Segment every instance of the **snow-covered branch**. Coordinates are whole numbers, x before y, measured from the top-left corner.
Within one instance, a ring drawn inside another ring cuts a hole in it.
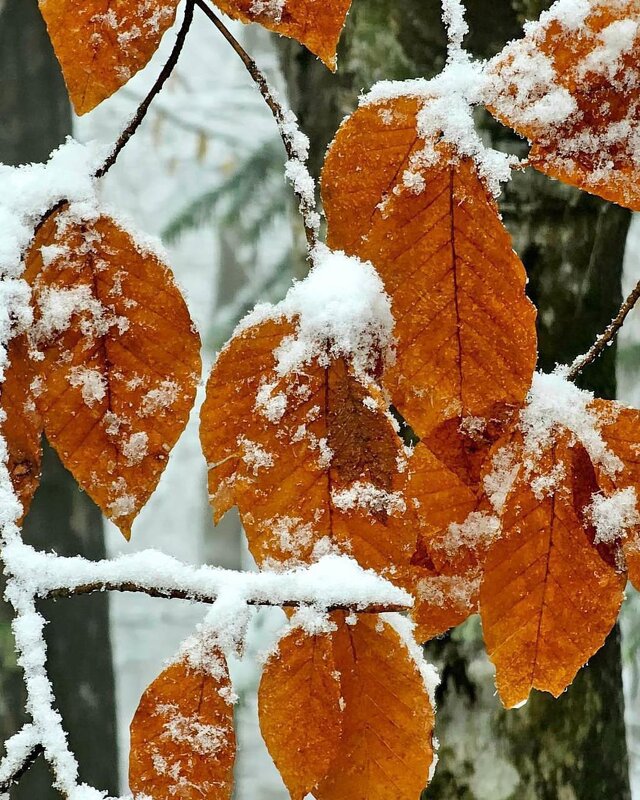
[[[253,605],[295,607],[303,605],[314,605],[327,610],[343,609],[366,613],[406,610],[413,605],[413,597],[370,570],[363,570],[354,559],[344,556],[328,555],[312,565],[279,572],[240,572],[212,566],[191,566],[152,549],[114,559],[92,562],[79,557],[65,557],[39,552],[17,541],[5,547],[4,558],[8,571],[19,576],[20,584],[35,598],[60,598],[106,590],[143,593],[154,597],[184,599],[211,604],[222,594],[235,596],[238,606]]]

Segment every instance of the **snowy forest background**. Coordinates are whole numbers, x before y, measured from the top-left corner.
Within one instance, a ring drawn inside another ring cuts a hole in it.
[[[235,323],[257,299],[276,300],[283,296],[292,277],[304,273],[300,231],[282,174],[283,152],[273,121],[235,54],[204,25],[195,25],[178,66],[143,125],[103,183],[103,200],[132,217],[136,227],[162,237],[169,251],[171,264],[204,342],[204,375]],[[214,530],[206,494],[206,467],[197,439],[198,403],[157,490],[134,527],[133,541],[128,545],[113,526],[105,524],[107,554],[152,547],[186,561],[248,570],[253,566],[237,519],[231,514]],[[198,606],[134,595],[109,596],[109,625],[113,663],[120,790],[126,791],[129,723],[143,690],[204,614]],[[254,657],[270,645],[282,611],[272,610],[259,613],[246,660],[231,665],[235,688],[241,698],[238,713],[239,747],[236,794],[237,799],[283,800],[288,796],[261,740],[257,726],[256,691],[259,676]],[[486,736],[481,723],[462,718],[446,721],[455,738],[458,759],[474,764],[467,777],[469,796],[476,800],[509,800],[514,788],[513,768]],[[634,799],[640,797],[640,599],[630,587],[622,618],[626,728]],[[82,119],[74,119],[72,135],[80,141],[113,141],[148,89],[171,47],[174,33],[169,33],[149,66],[118,93]],[[640,311],[633,311],[620,339],[617,358],[618,398],[640,408]],[[233,31],[283,93],[287,87],[279,68],[283,56],[275,37],[256,27],[233,26]],[[624,260],[623,292],[627,292],[640,277],[640,218],[633,219]],[[9,623],[2,619],[2,706],[9,706],[11,659]],[[2,83],[8,76],[0,70],[0,161],[5,160],[1,149],[11,137],[11,120],[4,117]],[[13,0],[0,0],[0,62],[7,42],[3,29]],[[476,651],[467,671],[485,675],[490,668],[482,651]],[[64,655],[71,674],[76,663],[93,655],[68,650]],[[93,688],[80,680],[74,689],[91,705]],[[475,637],[473,619],[457,637]],[[44,40],[34,37],[32,45],[40,47]],[[89,733],[99,741],[103,730]]]

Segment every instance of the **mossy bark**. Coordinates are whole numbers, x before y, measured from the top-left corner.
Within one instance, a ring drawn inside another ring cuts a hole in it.
[[[536,692],[522,709],[504,712],[495,695],[492,669],[483,650],[479,621],[474,618],[451,634],[427,645],[428,656],[441,666],[443,680],[438,695],[437,733],[441,742],[440,764],[425,797],[440,800],[626,800],[630,797],[624,723],[619,631],[616,627],[601,650],[579,674],[569,690],[557,700]],[[500,209],[529,274],[529,293],[539,309],[540,369],[548,371],[584,352],[620,306],[622,260],[630,213],[530,170],[516,175],[504,193]],[[338,74],[333,76],[293,42],[282,44],[282,61],[293,106],[312,142],[311,168],[318,175],[325,152],[342,118],[356,107],[358,95],[378,80],[433,76],[444,66],[446,44],[438,0],[355,0],[340,47]],[[539,0],[466,0],[470,33],[466,44],[477,57],[487,58],[497,52],[507,41],[520,35],[524,17],[534,17],[550,3]],[[581,378],[582,385],[607,398],[615,397],[615,347],[611,347]],[[497,148],[526,153],[525,143],[481,113],[477,121]]]
[[[43,603],[39,607],[48,622],[45,632],[48,648],[48,668],[71,747],[79,759],[81,779],[114,795],[118,790],[115,705],[107,595]],[[6,0],[0,12],[0,162],[14,164],[44,161],[71,131],[71,116],[66,90],[35,0]],[[106,556],[101,513],[81,490],[50,448],[45,448],[42,480],[23,530],[25,540],[38,549],[54,550],[61,555],[82,555],[93,560]],[[11,631],[11,607],[0,602],[0,734],[2,742],[18,730],[25,720],[23,675],[16,662]],[[61,796],[51,788],[51,774],[41,758],[11,791],[12,800],[52,800]]]

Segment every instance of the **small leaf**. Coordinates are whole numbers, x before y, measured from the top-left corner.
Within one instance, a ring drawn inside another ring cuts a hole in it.
[[[491,83],[488,99],[490,110],[496,117],[533,142],[528,161],[538,170],[587,191],[635,210],[640,210],[640,173],[637,148],[637,128],[640,121],[640,104],[638,92],[640,85],[640,7],[637,0],[590,0],[580,6],[584,14],[563,15],[564,4],[556,1],[538,22],[528,24],[524,38],[510,43],[488,66]]]
[[[342,622],[333,636],[335,662],[341,677],[341,691],[344,702],[343,729],[338,755],[332,764],[328,776],[313,793],[317,800],[416,800],[427,783],[433,756],[433,708],[421,670],[403,640],[392,626],[378,618],[362,614],[353,626]]]
[[[269,320],[237,334],[220,354],[208,381],[206,398],[201,411],[201,442],[209,467],[209,487],[216,518],[237,503],[251,550],[258,563],[308,562],[332,546],[350,554],[362,565],[388,574],[397,566],[408,564],[415,545],[415,532],[407,519],[401,468],[404,452],[378,389],[371,381],[359,378],[343,358],[329,359],[322,366],[317,357],[302,370],[279,375],[273,353],[286,337],[295,336],[295,323]]]
[[[0,429],[7,443],[8,457],[7,464],[13,487],[23,507],[23,513],[19,522],[24,518],[39,484],[42,454],[41,443],[42,421],[36,407],[31,387],[35,375],[34,365],[29,356],[26,336],[20,336],[11,341],[8,351],[9,366],[6,368],[4,381],[0,385],[0,406],[6,417],[0,425]]]
[[[81,115],[89,111],[111,95],[147,64],[157,49],[163,35],[174,22],[178,0],[117,0],[107,3],[101,0],[39,0],[39,6],[46,23],[51,41],[62,68],[68,91],[77,114]]]
[[[336,49],[352,0],[214,0],[215,4],[233,19],[237,19],[245,23],[256,22],[271,31],[295,39],[320,58],[323,63],[332,70],[336,70]]]
[[[34,305],[33,347],[40,353],[34,395],[47,438],[80,485],[128,537],[134,519],[152,493],[166,465],[170,451],[187,423],[200,373],[199,338],[193,328],[186,305],[169,272],[158,256],[140,246],[108,217],[82,223],[62,212],[42,226],[28,254],[26,278],[32,284]]]
[[[450,148],[429,141],[436,159],[423,157],[426,142],[418,135],[416,118],[421,106],[416,98],[405,97],[361,107],[343,123],[328,153],[323,170],[322,189],[330,246],[371,261],[378,271],[391,298],[397,344],[397,361],[385,374],[385,384],[401,414],[421,438],[426,436],[440,424],[454,417],[491,419],[497,406],[519,406],[529,388],[536,359],[535,309],[524,294],[526,276],[493,201],[478,175],[471,159],[459,157]]]
[[[131,725],[131,744],[129,782],[132,792],[156,800],[176,797],[182,800],[228,800],[232,796],[235,741],[233,726],[233,707],[230,701],[232,693],[226,665],[222,654],[212,656],[209,672],[193,668],[184,660],[174,663],[162,672],[144,692]]]
[[[340,677],[336,670],[331,637],[327,634],[309,635],[299,627],[284,636],[279,642],[277,654],[268,661],[262,675],[259,692],[259,713],[261,730],[270,753],[290,793],[292,800],[303,800],[327,774],[331,763],[338,753],[341,733]]]
[[[534,473],[528,476],[522,466],[505,501],[502,516],[502,534],[489,549],[480,594],[480,606],[487,653],[496,666],[498,691],[505,706],[514,707],[526,700],[533,687],[558,696],[570,684],[578,670],[603,644],[616,619],[622,601],[625,578],[593,543],[593,532],[586,529],[576,497],[589,497],[595,488],[590,461],[579,457],[580,446],[571,447],[567,434],[539,458]],[[585,489],[577,489],[581,481],[587,481]],[[589,469],[583,473],[587,461]]]

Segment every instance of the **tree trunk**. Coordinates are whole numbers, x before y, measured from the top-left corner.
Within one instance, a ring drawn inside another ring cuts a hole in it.
[[[81,779],[114,795],[118,790],[114,688],[109,631],[108,600],[106,594],[41,604],[41,611],[49,622],[46,629],[49,671],[71,745],[79,760]],[[58,146],[71,131],[71,117],[66,91],[35,0],[6,0],[0,14],[0,162],[14,164],[45,161],[51,150]],[[61,555],[81,555],[94,560],[106,556],[101,513],[81,491],[50,448],[45,448],[42,481],[24,527],[24,539],[39,549],[54,550]],[[15,732],[25,720],[22,674],[15,661],[10,627],[11,610],[4,602],[0,608],[0,654],[3,660],[0,675],[0,731],[3,740]],[[60,797],[51,787],[51,778],[44,761],[40,760],[11,792],[13,800],[47,800]]]
[[[523,709],[504,712],[495,696],[493,670],[484,652],[479,621],[475,617],[449,635],[428,644],[426,653],[441,667],[442,681],[438,696],[437,733],[441,743],[440,764],[425,797],[442,800],[627,800],[630,796],[624,722],[619,630],[615,628],[604,646],[559,700],[536,691]],[[503,216],[530,277],[528,293],[539,309],[540,370],[548,371],[584,352],[612,317],[621,300],[620,281],[625,240],[630,219],[629,212],[528,170],[514,175],[501,200]],[[282,45],[282,59],[293,105],[312,141],[311,169],[318,175],[326,148],[342,118],[356,107],[358,94],[378,80],[434,75],[443,67],[447,46],[438,2],[419,0],[355,0],[339,52],[339,70],[335,77],[293,42]],[[520,35],[523,17],[535,18],[550,3],[537,0],[466,0],[470,33],[466,44],[477,57],[491,57],[507,41]],[[582,385],[609,399],[615,396],[615,347],[611,347],[582,377]],[[484,115],[479,122],[499,149],[525,153],[525,143]]]

